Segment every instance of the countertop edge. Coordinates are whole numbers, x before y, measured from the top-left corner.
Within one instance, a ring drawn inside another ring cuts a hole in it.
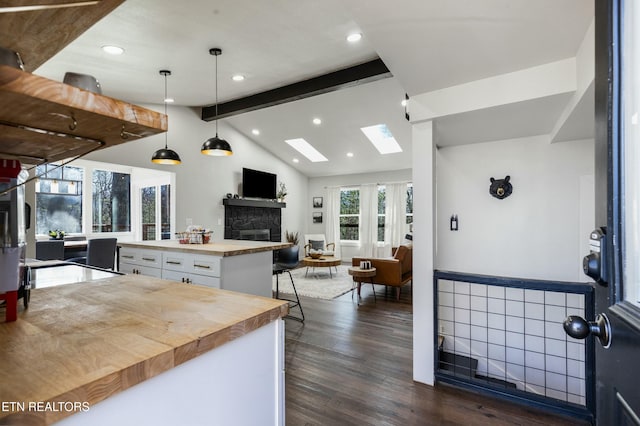
[[[234,244],[216,242],[205,244],[177,244],[171,245],[146,242],[118,242],[119,247],[169,251],[197,254],[213,255],[224,257],[233,256],[271,251],[289,247],[293,245],[292,243],[284,243],[280,242],[264,243],[264,246],[243,246],[236,248],[228,248]],[[237,243],[234,245],[242,245]],[[172,240],[164,240],[167,241],[174,241]]]

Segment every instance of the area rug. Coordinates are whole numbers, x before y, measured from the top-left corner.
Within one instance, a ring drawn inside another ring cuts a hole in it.
[[[353,283],[352,278],[348,273],[348,265],[338,265],[337,272],[332,268],[332,277],[330,276],[328,268],[323,267],[314,269],[310,268],[306,277],[304,276],[308,268],[302,267],[291,271],[298,295],[307,297],[330,300],[349,292],[352,288]],[[286,272],[279,277],[279,292],[287,294],[287,298],[294,293],[289,276]],[[275,293],[276,287],[276,277],[273,275],[272,288]]]

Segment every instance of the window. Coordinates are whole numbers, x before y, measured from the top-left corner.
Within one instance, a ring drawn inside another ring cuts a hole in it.
[[[384,238],[386,217],[386,186],[379,186],[378,189],[378,242],[384,242]],[[413,186],[410,182],[407,186],[407,195],[405,219],[405,223],[410,226],[413,222]]]
[[[359,189],[341,189],[340,210],[340,239],[344,241],[359,241],[359,231],[358,229],[360,220],[359,199]],[[383,185],[378,186],[377,239],[378,242],[384,242],[385,227],[386,219],[386,187]],[[410,226],[413,222],[413,187],[412,183],[407,183],[407,195],[405,219],[406,224]]]
[[[142,240],[156,240],[156,187],[146,187],[141,189],[142,224]]]
[[[161,185],[160,189],[161,197],[160,214],[161,212],[161,239],[171,239],[171,200],[170,185],[166,184],[167,185]]]
[[[170,184],[161,185],[149,186],[141,188],[140,195],[142,240],[171,239],[171,219]],[[157,196],[158,192],[160,195],[159,200]]]
[[[340,228],[340,240],[353,241],[359,241],[359,223],[360,219],[359,202],[359,189],[341,189],[340,200],[340,214],[339,218]]]
[[[386,190],[385,186],[378,186],[378,215],[377,238],[377,242],[384,242],[385,227],[386,215]]]
[[[93,210],[92,219],[92,228],[93,232],[127,232],[131,231],[130,205],[130,175],[125,173],[120,173],[102,170],[94,170],[92,179],[93,193],[92,204]]]
[[[53,164],[49,164],[36,167],[36,175],[41,176],[37,181],[35,186],[36,198],[36,234],[48,234],[49,230],[61,230],[67,233],[82,233],[82,184],[84,172],[82,168],[67,166],[59,167]]]

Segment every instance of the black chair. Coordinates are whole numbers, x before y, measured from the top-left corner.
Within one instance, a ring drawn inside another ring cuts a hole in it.
[[[299,247],[297,246],[287,248],[278,250],[275,253],[275,257],[273,267],[273,273],[276,277],[276,291],[275,298],[278,299],[290,302],[290,309],[297,306],[299,309],[301,314],[301,318],[289,315],[285,317],[304,322],[305,317],[295,285],[295,284],[290,271],[298,266],[299,262]],[[296,300],[292,300],[279,297],[279,276],[285,272],[289,274]]]
[[[44,241],[36,241],[36,259],[41,260],[64,260],[64,240],[46,240]]]
[[[101,238],[99,239],[89,239],[87,242],[87,256],[67,259],[67,261],[105,269],[114,269],[115,255],[117,242],[117,238]]]

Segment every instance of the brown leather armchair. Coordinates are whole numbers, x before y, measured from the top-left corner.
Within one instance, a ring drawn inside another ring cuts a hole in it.
[[[352,266],[359,266],[361,260],[367,260],[372,263],[372,267],[376,267],[376,274],[373,278],[373,283],[395,287],[396,291],[396,300],[399,300],[400,288],[410,281],[412,281],[412,248],[409,246],[399,246],[394,252],[393,258],[368,258],[356,257],[352,258]]]

